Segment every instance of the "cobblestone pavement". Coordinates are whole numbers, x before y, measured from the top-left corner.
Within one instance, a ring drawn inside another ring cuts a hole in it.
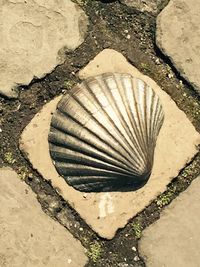
[[[180,196],[175,199],[171,205],[164,210],[159,220],[144,231],[140,243],[140,251],[148,266],[156,267],[163,266],[170,266],[174,267],[189,266],[194,267],[199,265],[199,253],[200,245],[198,236],[200,231],[199,225],[200,215],[199,211],[200,201],[199,191],[200,183],[200,177],[198,177],[185,192],[181,193]]]
[[[83,0],[66,1],[62,0],[54,1],[0,1],[0,36],[2,41],[0,46],[0,181],[2,210],[0,216],[0,266],[53,266],[125,267],[162,266],[200,266],[200,261],[197,253],[199,244],[197,236],[200,230],[198,226],[200,157],[199,149],[200,139],[200,105],[198,77],[200,57],[198,50],[198,32],[200,31],[198,13],[200,3],[181,0],[138,1],[132,0],[115,1]],[[152,86],[161,99],[165,113],[165,120],[157,141],[154,160],[154,165],[149,182],[141,189],[134,192],[82,193],[72,188],[58,175],[50,158],[47,139],[51,117],[62,95],[83,79],[98,74],[112,71],[131,74],[144,80]]]
[[[10,169],[2,168],[0,171],[0,188],[1,192],[0,196],[1,208],[1,215],[0,220],[1,228],[0,233],[1,237],[0,254],[0,266],[48,266],[52,267],[57,266],[84,266],[87,261],[84,250],[79,241],[73,238],[73,236],[57,223],[48,216],[43,213],[38,202],[34,194],[28,186],[23,182],[20,179],[15,172]]]

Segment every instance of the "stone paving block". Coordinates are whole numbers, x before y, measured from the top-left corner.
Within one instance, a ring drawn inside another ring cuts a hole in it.
[[[6,1],[0,1],[0,77],[0,93],[9,97],[17,97],[17,86],[29,84],[34,77],[41,78],[51,71],[59,64],[63,63],[65,58],[63,50],[74,50],[83,42],[87,27],[88,22],[87,17],[83,11],[76,4],[69,0],[65,1],[61,0],[53,0],[49,1],[41,0],[8,0]]]
[[[135,192],[90,193],[85,194],[78,191],[69,186],[57,173],[50,157],[48,146],[48,134],[52,114],[55,110],[60,97],[58,97],[46,104],[42,109],[32,120],[22,133],[20,145],[21,150],[25,153],[35,169],[47,180],[51,180],[52,184],[69,204],[74,208],[93,230],[101,236],[109,239],[113,238],[117,229],[124,227],[130,218],[134,217],[137,213],[141,211],[154,199],[165,190],[167,185],[191,159],[197,152],[197,146],[200,142],[200,136],[196,131],[184,113],[179,109],[171,98],[162,90],[158,86],[153,80],[139,72],[136,68],[129,64],[123,55],[114,50],[105,49],[94,58],[79,74],[81,79],[106,72],[110,72],[129,73],[144,80],[154,87],[155,91],[160,97],[165,113],[165,120],[159,135],[155,152],[154,165],[149,182],[142,188]]]
[[[147,267],[200,267],[200,259],[199,255],[200,247],[200,193],[199,195],[200,187],[200,176],[195,180],[194,180],[188,189],[179,196],[163,211],[159,220],[143,231],[141,240],[139,244],[139,250],[145,260]]]
[[[120,0],[120,1],[128,6],[133,7],[142,12],[149,12],[155,14],[158,12],[158,8],[162,1],[163,0]]]
[[[157,23],[156,40],[158,46],[165,55],[168,56],[173,64],[184,78],[200,93],[200,45],[200,2],[195,0],[170,0],[169,3],[159,15],[157,19]]]
[[[36,196],[26,184],[20,180],[20,179],[12,169],[4,168],[0,170],[0,202],[1,206],[0,219],[0,267],[30,267],[34,266],[41,267],[68,267],[81,267],[85,265],[87,261],[87,258],[84,253],[84,250],[79,241],[77,240],[63,227],[44,213],[36,199]]]

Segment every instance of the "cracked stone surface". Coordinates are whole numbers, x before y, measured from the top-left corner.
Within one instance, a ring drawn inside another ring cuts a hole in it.
[[[162,1],[163,0],[120,0],[120,1],[128,6],[136,8],[138,11],[145,12],[145,11],[148,12],[155,14],[158,12],[158,8]]]
[[[165,120],[159,135],[155,152],[154,165],[149,182],[142,188],[135,192],[94,193],[82,193],[74,189],[67,184],[62,177],[59,176],[51,160],[48,145],[48,134],[50,125],[51,117],[61,96],[56,98],[45,105],[24,130],[21,137],[20,146],[21,150],[25,153],[32,165],[45,179],[50,180],[52,184],[67,202],[75,209],[91,228],[101,236],[109,239],[113,238],[117,229],[124,227],[130,218],[134,217],[137,213],[141,211],[154,199],[165,190],[167,185],[191,159],[197,152],[197,146],[200,142],[200,136],[182,111],[180,111],[174,102],[153,80],[139,72],[136,68],[129,64],[124,56],[115,50],[105,49],[94,58],[85,68],[80,71],[79,76],[82,79],[106,72],[110,72],[129,73],[134,76],[141,78],[151,85],[160,97],[162,102],[165,114]]]
[[[0,201],[1,205],[0,222],[0,266],[5,267],[37,266],[39,267],[46,266],[50,267],[61,266],[80,267],[85,265],[87,261],[87,258],[84,253],[84,250],[79,241],[77,240],[63,227],[44,213],[36,199],[36,196],[26,184],[22,182],[15,172],[11,169],[7,168],[2,168],[0,171]]]
[[[87,17],[83,11],[76,4],[69,0],[53,0],[49,1],[39,0],[30,0],[26,1],[22,0],[10,0],[6,1],[0,1],[0,89],[0,93],[8,97],[17,97],[17,87],[20,85],[28,85],[34,77],[41,78],[51,71],[59,64],[63,63],[65,58],[64,53],[65,50],[73,50],[79,46],[84,40],[88,22]]]
[[[199,256],[200,246],[200,228],[199,224],[200,218],[200,176],[195,180],[194,180],[188,189],[179,196],[162,212],[161,217],[157,222],[153,224],[143,232],[141,240],[139,244],[139,249],[146,262],[148,267],[189,267],[196,267],[200,266],[200,260]]]
[[[168,56],[171,61],[176,68],[180,73],[197,91],[200,95],[200,27],[200,2],[195,0],[170,0],[169,4],[164,9],[160,14],[157,19],[157,23],[156,40],[157,44],[163,53]]]

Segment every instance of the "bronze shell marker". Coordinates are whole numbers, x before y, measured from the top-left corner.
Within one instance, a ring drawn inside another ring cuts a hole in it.
[[[68,184],[81,191],[88,192],[127,191],[133,191],[138,189],[144,185],[148,180],[151,174],[157,137],[164,120],[164,114],[162,106],[158,97],[150,86],[140,79],[135,78],[128,74],[110,73],[106,73],[101,75],[89,78],[76,86],[64,96],[58,104],[57,109],[52,118],[49,136],[49,148],[52,159],[59,174],[65,179]]]

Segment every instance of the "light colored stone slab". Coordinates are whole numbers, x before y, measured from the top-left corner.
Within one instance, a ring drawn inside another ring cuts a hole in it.
[[[113,237],[117,229],[124,227],[128,220],[142,210],[157,196],[165,190],[167,185],[191,159],[197,151],[196,145],[200,143],[200,137],[184,113],[178,109],[176,105],[168,95],[157,86],[155,82],[146,76],[142,75],[139,71],[126,61],[122,54],[110,49],[105,49],[99,54],[80,72],[80,78],[84,78],[105,72],[110,72],[129,73],[146,81],[155,88],[156,93],[160,96],[165,112],[165,120],[158,139],[155,154],[155,162],[150,181],[141,189],[135,192],[93,193],[84,194],[67,185],[63,178],[59,177],[51,160],[48,147],[48,134],[52,113],[55,109],[60,97],[56,98],[44,106],[40,113],[35,116],[22,134],[20,147],[26,154],[35,169],[46,179],[51,181],[54,187],[59,188],[59,192],[91,227],[95,231],[101,236],[109,239]]]
[[[198,177],[187,190],[175,199],[162,213],[161,217],[157,222],[153,224],[143,232],[141,240],[139,244],[139,249],[148,267],[200,267],[200,259],[199,255],[200,247],[200,193],[199,195],[200,187],[200,177]]]
[[[192,0],[170,0],[169,4],[164,9],[160,14],[157,19],[157,25],[156,38],[157,44],[164,54],[168,56],[181,75],[183,77],[192,84],[195,89],[200,93],[200,26],[200,1]]]
[[[55,221],[48,216],[42,211],[40,206],[36,199],[36,196],[26,184],[20,180],[16,173],[10,169],[2,168],[4,169],[0,169],[0,202],[1,206],[0,217],[0,267],[30,267],[34,266],[41,267],[68,267],[81,267],[85,265],[87,261],[84,250],[79,241],[72,237],[70,233]]]
[[[83,11],[76,4],[69,0],[52,0],[48,1],[42,0],[10,0],[4,1],[0,0],[0,5],[0,89],[0,93],[9,97],[17,97],[17,91],[16,89],[18,85],[28,85],[34,77],[41,78],[51,71],[59,64],[63,63],[65,58],[63,50],[73,50],[79,46],[83,41],[87,28],[87,17]]]
[[[142,12],[146,12],[145,11],[156,14],[158,12],[158,8],[159,4],[163,1],[161,0],[120,0],[120,1],[128,6],[133,7]]]

